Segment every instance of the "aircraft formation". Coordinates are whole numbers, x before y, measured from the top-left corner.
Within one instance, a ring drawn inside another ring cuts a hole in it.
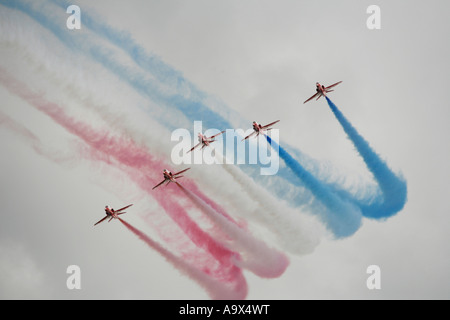
[[[165,168],[163,171],[163,180],[151,189],[154,190],[166,182],[166,187],[170,182],[179,183],[175,180],[184,176],[179,176],[191,168],[187,168],[175,173],[173,173]],[[263,126],[254,120],[252,124],[253,132],[240,141],[244,141],[253,136],[257,136],[271,130],[273,125],[279,122],[280,119]],[[224,130],[212,136],[208,137],[199,132],[198,137],[198,143],[187,152],[188,153],[201,146],[202,149],[216,141],[215,138],[224,133],[226,131]],[[303,103],[305,104],[316,97],[316,101],[323,96],[327,96],[326,94],[335,90],[329,90],[342,82],[343,81],[338,82],[326,87],[318,82],[316,82],[316,93],[305,101]],[[118,219],[118,216],[125,213],[124,210],[132,206],[134,204],[131,204],[117,210],[105,206],[105,210],[106,216],[93,225],[95,226],[109,218],[108,223],[113,219]]]

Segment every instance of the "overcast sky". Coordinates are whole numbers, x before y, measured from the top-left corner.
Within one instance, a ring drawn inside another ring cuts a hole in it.
[[[198,88],[214,97],[246,119],[267,123],[280,118],[280,139],[321,162],[330,164],[344,176],[348,174],[370,182],[371,176],[323,99],[303,104],[315,91],[316,80],[326,85],[343,80],[330,97],[361,134],[395,172],[401,172],[408,185],[408,200],[403,210],[385,221],[364,219],[361,228],[352,236],[338,240],[324,236],[312,253],[300,256],[289,255],[290,265],[281,277],[273,279],[262,279],[244,270],[249,288],[247,299],[450,299],[450,293],[450,206],[447,198],[450,185],[449,104],[446,100],[449,80],[449,1],[251,1],[108,1],[72,1],[81,8],[81,22],[83,30],[83,11],[95,16],[117,29],[129,32],[136,42],[178,71]],[[127,183],[124,174],[79,159],[65,142],[70,135],[0,85],[0,111],[34,133],[55,158],[67,158],[56,162],[37,154],[24,137],[0,122],[1,167],[0,280],[0,298],[127,299],[209,299],[206,292],[129,233],[116,221],[93,228],[93,224],[102,217],[105,204],[116,207],[133,202],[153,206],[137,188]],[[38,85],[38,80],[26,77],[30,72],[39,75],[39,70],[32,70],[23,57],[10,53],[21,48],[10,46],[0,50],[0,66],[16,71],[15,76],[22,81]],[[375,3],[381,8],[381,30],[368,30],[366,7]],[[80,266],[82,289],[68,291],[66,267],[74,264]],[[381,290],[369,290],[366,285],[368,266],[376,264],[381,268]],[[23,14],[12,25],[30,28],[31,20]],[[145,230],[146,224],[138,217],[128,214],[127,221]],[[6,29],[0,29],[2,44],[15,42],[4,33]],[[3,16],[11,11],[1,4],[0,12]],[[39,61],[40,51],[30,57]],[[51,96],[58,97],[58,92],[47,92]],[[97,89],[105,90],[100,82]]]

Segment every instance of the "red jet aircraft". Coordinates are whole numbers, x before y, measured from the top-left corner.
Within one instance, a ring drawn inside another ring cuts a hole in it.
[[[202,145],[201,149],[202,149],[206,146],[208,146],[211,144],[209,143],[215,142],[215,137],[216,137],[224,133],[226,131],[221,131],[221,132],[215,135],[208,137],[205,136],[201,133],[198,134],[198,139],[199,143],[190,149],[187,153],[191,152],[192,151],[199,146]]]
[[[158,187],[164,183],[164,182],[168,181],[167,185],[171,182],[176,182],[176,179],[184,176],[178,176],[182,173],[183,173],[191,168],[188,168],[176,173],[172,173],[171,171],[164,169],[163,172],[164,180],[152,188],[152,190]]]
[[[124,210],[128,208],[134,204],[131,204],[127,206],[117,210],[112,209],[114,208],[110,208],[107,206],[105,206],[105,210],[106,216],[96,223],[95,222],[94,226],[102,222],[109,217],[110,218],[108,222],[110,222],[113,218],[117,219],[119,214],[120,215],[125,213],[127,212],[121,212]]]
[[[257,136],[265,131],[268,131],[272,129],[273,128],[268,128],[271,126],[275,124],[281,120],[278,120],[271,123],[264,126],[263,126],[255,121],[253,121],[253,130],[254,130],[251,134],[247,136],[243,139],[240,141],[243,141],[249,138],[255,134]]]
[[[325,96],[326,96],[326,93],[334,91],[335,90],[329,90],[332,88],[337,85],[341,83],[343,81],[340,81],[327,87],[324,86],[317,82],[316,83],[316,93],[311,97],[304,102],[305,103],[316,97],[317,97],[316,102],[320,97]]]

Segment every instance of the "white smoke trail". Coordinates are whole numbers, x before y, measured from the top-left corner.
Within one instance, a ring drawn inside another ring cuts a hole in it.
[[[224,168],[242,188],[243,192],[251,199],[260,204],[252,210],[241,213],[246,217],[263,224],[266,228],[273,232],[279,245],[284,249],[295,254],[304,254],[312,252],[319,242],[320,226],[319,222],[314,218],[291,208],[282,200],[278,200],[265,189],[260,186],[252,179],[243,173],[240,169],[233,165],[223,165]],[[216,149],[215,154],[219,161],[225,163],[224,156]]]

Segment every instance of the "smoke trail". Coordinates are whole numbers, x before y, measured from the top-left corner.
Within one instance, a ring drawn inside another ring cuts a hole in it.
[[[219,195],[226,200],[233,198],[232,204],[237,208],[241,209],[245,203],[249,203],[248,196],[258,202],[259,206],[249,205],[243,212],[245,216],[250,216],[274,230],[275,234],[279,239],[279,243],[293,253],[302,254],[311,252],[318,242],[318,234],[314,232],[317,228],[311,228],[311,222],[299,215],[286,205],[282,204],[263,188],[257,184],[239,169],[233,166],[228,165],[224,167],[239,184],[243,186],[244,194],[235,188],[228,188],[234,191],[225,197],[223,191]],[[30,57],[31,53],[23,55],[24,48],[12,47],[12,54],[21,55],[23,61],[39,70],[39,75],[49,80],[50,84],[56,91],[65,93],[69,98],[71,102],[77,102],[90,111],[95,111],[100,114],[101,118],[117,130],[122,126],[122,121],[102,107],[95,103],[95,98],[71,84],[62,85],[65,73],[74,73],[69,69],[64,69],[63,73],[59,74],[61,68],[53,64],[48,66],[36,62]],[[233,220],[223,209],[213,202],[200,191],[197,186],[188,180],[184,183],[189,189],[228,219]],[[161,141],[152,135],[138,136],[139,140],[151,141],[152,150],[161,150]],[[125,135],[129,135],[132,131],[121,128]],[[54,71],[48,70],[49,66],[57,69]],[[218,181],[216,175],[213,183]],[[288,217],[296,215],[293,219]],[[247,213],[248,209],[252,211]]]
[[[129,224],[119,218],[124,225],[150,246],[158,252],[169,262],[173,264],[175,268],[187,275],[207,291],[211,298],[216,299],[245,299],[247,292],[247,285],[242,273],[239,268],[233,265],[219,265],[217,269],[211,261],[207,262],[209,266],[203,271],[190,265],[184,260],[176,256],[166,249]],[[29,130],[6,115],[0,112],[0,125],[5,127],[16,134],[31,146],[40,154],[53,160],[59,163],[59,160],[55,159],[48,153],[41,151],[45,149],[38,137]]]
[[[201,92],[191,86],[186,90],[190,93],[186,95],[171,87],[168,88],[141,70],[119,62],[117,58],[118,53],[109,48],[99,45],[97,39],[93,39],[89,34],[83,33],[77,34],[69,31],[61,21],[61,15],[49,14],[55,11],[53,6],[44,7],[27,4],[19,0],[12,2],[0,1],[5,6],[22,11],[51,32],[65,45],[72,51],[83,53],[103,66],[144,96],[155,102],[168,108],[171,112],[158,115],[158,121],[171,130],[176,129],[173,125],[174,113],[182,112],[187,120],[186,124],[201,118],[207,127],[232,128],[231,123],[223,116],[214,111],[204,102],[192,96],[192,92]],[[187,83],[186,81],[176,77],[178,73],[165,65],[161,69],[157,66],[151,70],[157,69],[160,79],[163,70],[172,74],[177,81],[169,81],[169,83]],[[122,41],[133,43],[125,34],[116,32],[111,29],[105,29],[104,33],[111,35],[122,35],[113,42]],[[290,176],[285,170],[281,169],[278,176],[283,178],[290,186],[297,188]],[[283,192],[287,184],[278,183],[274,189],[279,197],[286,198],[288,193]],[[252,178],[261,181],[265,180],[250,167],[252,166],[245,165],[248,173],[252,174]],[[294,199],[297,205],[305,204],[308,200],[298,197]],[[227,109],[225,113],[229,115],[233,112],[228,108],[221,106],[220,110]],[[156,65],[163,65],[159,62],[151,57],[147,61],[156,61]],[[144,51],[138,51],[142,58]],[[113,39],[109,35],[107,38]],[[93,22],[94,18],[89,20]]]
[[[72,33],[65,27],[65,23],[61,24],[61,18],[67,16],[56,14],[64,11],[57,11],[55,14],[55,6],[52,6],[47,3],[37,6],[32,3],[26,3],[20,0],[12,2],[6,1],[0,1],[4,6],[19,10],[23,12],[32,18],[44,27],[51,31],[59,40],[71,50],[81,52],[85,54],[109,70],[140,93],[154,101],[171,109],[171,112],[182,111],[191,123],[198,118],[198,114],[203,114],[208,119],[213,119],[215,114],[202,103],[201,103],[184,98],[182,94],[164,86],[156,80],[137,68],[121,63],[117,57],[121,54],[102,44],[90,34],[82,33],[80,34]],[[215,123],[209,123],[208,126],[216,125],[220,127],[230,127],[227,121],[223,119],[215,119]],[[169,128],[172,126],[172,115],[170,118],[162,116],[160,120]]]
[[[155,168],[163,168],[167,165],[147,152],[145,148],[136,144],[133,140],[110,135],[106,130],[95,130],[91,127],[70,117],[63,111],[61,107],[54,103],[50,103],[40,96],[32,92],[21,83],[9,75],[4,69],[0,68],[0,81],[8,89],[30,103],[30,104],[46,114],[70,132],[80,138],[90,146],[104,155],[103,160],[109,164],[114,159],[126,166],[140,170],[143,174],[140,183],[142,188],[147,191],[160,180],[160,174],[155,172]],[[234,220],[227,214],[223,208],[203,194],[200,190],[193,182],[186,178],[186,182],[195,194],[218,212],[231,221]],[[171,208],[164,199],[167,194],[157,193],[152,193],[152,196],[156,198],[173,212],[179,212],[183,209],[175,204]],[[176,198],[182,194],[173,190],[169,193]],[[186,220],[179,224],[186,225]]]
[[[148,82],[146,77],[140,72],[136,72],[128,67],[121,65],[118,61],[114,60],[114,54],[108,50],[101,47],[97,44],[90,44],[90,37],[77,40],[78,35],[71,34],[70,36],[66,35],[67,30],[58,30],[62,28],[51,19],[45,15],[49,13],[42,8],[29,8],[20,1],[12,3],[6,3],[5,5],[21,10],[50,31],[65,45],[72,49],[71,51],[76,52],[80,50],[120,77],[120,79],[130,84],[132,88],[139,92],[146,89],[150,94],[143,94],[151,98],[154,93],[158,95],[163,95],[164,93],[159,91],[157,84]],[[285,192],[287,184],[282,182],[281,179],[276,179],[277,183],[270,184],[274,186],[272,192],[276,193],[278,197],[283,198],[296,192]],[[166,111],[156,119],[156,120],[168,128],[172,127],[174,118],[178,119],[178,115],[170,113],[170,118],[165,118]],[[191,112],[196,112],[195,117],[200,116],[204,118],[208,115],[207,119],[211,119],[211,123],[216,123],[213,114],[199,113],[197,108],[192,108]],[[105,55],[98,59],[92,56],[93,52],[98,52],[99,55]],[[255,172],[250,165],[246,173]],[[252,174],[257,179],[262,180],[260,174]],[[160,102],[165,106],[164,98],[162,102],[159,98],[155,100]],[[300,197],[295,198],[297,205]],[[283,169],[280,169],[280,176],[282,176]],[[74,45],[77,41],[81,41],[81,43]],[[306,199],[302,204],[308,203]],[[267,186],[267,180],[263,185]]]
[[[0,125],[2,125],[7,128],[11,131],[15,133],[21,138],[25,140],[30,141],[32,146],[35,148],[40,145],[40,141],[38,137],[25,127],[19,124],[2,112],[0,110]]]
[[[10,44],[10,41],[6,41],[5,45],[6,47],[10,46],[13,50],[11,54],[16,53],[22,57],[22,61],[25,61],[38,69],[41,77],[45,71],[46,73],[46,78],[49,78],[52,86],[58,87],[57,91],[66,93],[72,102],[77,101],[83,106],[91,111],[95,111],[100,114],[102,120],[109,122],[109,127],[113,127],[117,129],[121,126],[123,119],[118,118],[105,110],[105,107],[101,107],[93,102],[96,100],[91,96],[86,94],[86,92],[76,88],[74,85],[68,84],[60,85],[65,79],[67,73],[74,73],[69,69],[64,69],[61,75],[59,73],[61,68],[54,67],[59,71],[51,71],[47,69],[50,66],[34,61],[30,56],[31,52],[27,54],[23,53],[23,47],[21,51],[16,47]],[[227,214],[223,208],[213,201],[200,191],[196,184],[195,184],[187,180],[190,190],[205,201],[217,211],[231,220],[233,220],[231,216]],[[151,141],[152,150],[156,149],[161,152],[164,146],[167,148],[167,144],[157,137],[156,138],[153,132],[151,135],[141,136],[137,137],[141,140]],[[125,128],[121,128],[125,135],[129,135],[131,132]],[[159,124],[155,123],[152,123],[152,127],[156,130],[153,131],[159,131],[160,127],[154,128]],[[29,44],[26,40],[24,45]],[[135,133],[136,129],[132,132]],[[13,35],[11,38],[15,38]]]
[[[259,200],[260,207],[249,206],[250,210],[254,211],[253,217],[267,217],[264,221],[268,227],[278,226],[276,236],[282,237],[283,245],[289,247],[291,252],[298,254],[303,254],[312,251],[315,246],[318,242],[318,235],[311,230],[311,223],[305,224],[305,219],[290,219],[286,218],[290,209],[286,206],[285,208],[281,207],[279,203],[270,205],[268,200],[270,195],[262,188],[258,186],[249,178],[238,169],[233,166],[226,166],[227,170],[232,170],[235,177],[240,177],[239,180],[246,182],[246,192],[254,198]],[[67,85],[59,86],[65,78],[59,77],[55,77],[50,73],[46,69],[42,64],[38,64],[27,57],[26,62],[38,68],[42,77],[49,78],[51,86],[57,88],[56,90],[67,94],[71,102],[77,102],[84,107],[90,110],[94,110],[101,115],[102,119],[109,123],[108,127],[114,127],[117,131],[121,126],[121,122],[116,120],[114,116],[103,108],[95,104],[95,98],[86,95],[86,93],[76,89],[73,85]],[[235,222],[232,217],[227,214],[225,210],[212,201],[207,197],[198,189],[197,185],[186,179],[184,184],[190,191],[194,193],[218,212]],[[234,191],[232,195],[225,198],[228,200],[231,196],[234,201],[232,203],[241,210],[243,206],[236,206],[236,202],[242,204],[248,202],[248,197],[243,195],[234,188],[228,188]],[[148,135],[144,139],[151,142],[152,151],[161,142],[152,135]],[[307,228],[309,232],[308,238],[303,237]],[[129,135],[130,131],[123,128],[124,134]],[[248,190],[255,187],[259,190]],[[217,176],[213,179],[217,182]],[[246,209],[244,213],[248,217]],[[142,136],[139,140],[144,140]],[[268,219],[268,214],[272,216]],[[223,191],[220,195],[223,197]],[[313,236],[314,240],[310,239]]]
[[[225,233],[229,234],[232,241],[231,246],[237,248],[241,255],[242,261],[240,265],[250,270],[258,276],[270,278],[280,276],[285,270],[289,262],[286,256],[279,252],[269,247],[263,242],[255,238],[248,233],[226,219],[207,204],[187,189],[177,182],[176,183],[178,186],[202,211],[218,225],[222,228]]]
[[[190,265],[183,260],[173,254],[158,243],[150,238],[142,232],[131,225],[119,217],[120,222],[129,230],[150,247],[159,253],[170,263],[177,269],[187,275],[196,282],[208,292],[211,298],[216,299],[245,299],[247,292],[247,285],[244,277],[240,272],[236,272],[237,279],[236,283],[229,284],[225,284],[213,279],[205,273]]]
[[[406,182],[403,178],[396,175],[391,171],[387,165],[376,153],[370,146],[368,142],[362,137],[330,99],[327,96],[326,99],[330,108],[363,159],[368,169],[372,172],[377,183],[383,195],[377,197],[373,202],[369,203],[369,200],[362,200],[358,202],[356,199],[348,199],[354,201],[361,209],[363,215],[367,217],[379,219],[380,218],[386,218],[392,216],[403,208],[407,199],[407,187]]]
[[[204,114],[206,118],[214,117],[214,123],[209,123],[208,126],[219,123],[221,127],[231,127],[225,118],[225,114],[229,116],[233,111],[229,110],[224,111],[221,105],[214,110],[211,110],[215,103],[208,105],[208,102],[212,102],[209,96],[197,88],[196,86],[183,76],[181,72],[175,69],[163,61],[157,56],[153,54],[149,54],[143,47],[136,43],[132,36],[127,31],[118,31],[99,19],[97,15],[92,16],[87,12],[83,14],[83,24],[95,33],[113,44],[118,48],[125,51],[133,61],[145,71],[152,74],[160,83],[167,87],[175,87],[175,91],[180,93],[172,96],[170,100],[173,102],[175,107],[180,107],[187,116],[192,115],[194,120],[198,119],[198,115]],[[56,5],[65,10],[71,3],[64,0],[50,0]],[[194,104],[196,108],[191,108]]]
[[[250,178],[234,165],[230,165],[224,164],[223,167],[242,188],[242,192],[246,194],[244,201],[251,199],[260,205],[249,212],[243,212],[244,215],[263,224],[268,229],[273,232],[278,242],[284,249],[296,254],[304,254],[312,252],[319,242],[319,234],[316,222],[301,214],[293,210],[279,200],[275,199],[273,195]],[[225,163],[224,157],[216,148],[215,155],[220,163]]]
[[[89,157],[117,166],[118,164],[142,190],[150,194],[152,186],[156,183],[152,168],[163,166],[142,148],[136,145],[131,141],[112,136],[104,132],[97,132],[87,125],[68,117],[59,106],[46,100],[40,96],[32,92],[20,82],[9,76],[7,72],[0,68],[0,82],[11,92],[17,95],[39,110],[46,114],[68,131],[82,139],[96,154]],[[215,258],[221,264],[217,272],[211,265],[207,267],[212,275],[214,275],[219,279],[235,279],[239,269],[235,265],[239,260],[239,255],[227,249],[202,230],[198,226],[189,216],[182,206],[175,201],[183,194],[180,190],[178,194],[169,190],[164,193],[155,193],[151,194],[185,233],[199,248],[203,248]],[[230,221],[224,217],[223,219]]]
[[[186,117],[192,121],[201,117],[209,127],[216,126],[224,128],[231,127],[230,123],[225,116],[230,110],[219,113],[211,110],[213,104],[208,105],[206,96],[189,83],[179,73],[159,59],[149,55],[131,39],[129,35],[117,32],[105,24],[99,23],[95,24],[98,19],[87,19],[90,28],[113,43],[120,48],[122,43],[130,56],[140,67],[152,73],[154,77],[150,77],[139,69],[125,65],[117,59],[117,54],[110,48],[97,44],[91,35],[83,34],[69,34],[67,29],[61,21],[61,15],[49,16],[50,6],[43,8],[30,3],[1,1],[4,6],[20,10],[48,29],[65,45],[72,50],[82,52],[109,70],[136,90],[156,102],[169,107],[175,112],[181,110]],[[400,210],[404,204],[401,199],[386,196],[390,188],[396,194],[404,193],[404,199],[406,199],[406,184],[402,185],[394,178],[389,180],[389,175],[384,175],[385,179],[380,179],[380,187],[383,191],[384,198],[373,203],[367,200],[358,200],[348,194],[345,199],[360,206],[366,216],[378,216],[381,211],[383,216],[388,216]],[[308,200],[301,192],[292,197],[293,192],[283,192],[286,188],[286,183],[276,181],[274,191],[280,198],[292,200],[297,206],[307,204]],[[296,191],[303,186],[303,180],[294,180],[289,172],[281,168],[278,175]],[[168,129],[172,125],[170,119],[162,117],[159,119]],[[263,181],[262,177],[254,174],[254,170],[246,170],[256,181]],[[309,182],[305,187],[309,188]]]
[[[329,229],[338,237],[344,237],[353,234],[359,227],[361,223],[361,212],[357,207],[348,201],[343,200],[326,185],[318,180],[299,163],[285,150],[268,136],[264,135],[269,143],[279,154],[286,164],[319,201],[324,205],[327,210],[317,210],[317,212]]]
[[[7,72],[0,68],[0,81],[7,89],[16,94],[47,115],[70,132],[80,138],[94,150],[98,151],[100,156],[99,160],[110,163],[114,160],[123,165],[140,171],[142,175],[130,175],[130,178],[136,182],[144,191],[151,192],[151,188],[160,179],[160,175],[155,172],[155,168],[164,168],[165,164],[151,155],[142,147],[135,144],[132,140],[110,135],[105,131],[96,131],[91,127],[68,116],[64,112],[58,105],[48,102],[40,96],[28,90],[24,85],[8,75]],[[204,243],[210,246],[214,245],[214,240],[203,241],[205,237],[209,238],[188,215],[184,209],[175,201],[166,201],[170,198],[176,199],[183,193],[177,192],[175,188],[162,193],[153,193],[151,194],[170,215],[172,219],[180,225],[185,232],[191,236],[196,244]],[[218,205],[209,200],[191,183],[192,188],[199,192],[199,197],[207,201],[218,210],[223,211]],[[218,248],[210,249],[215,252],[223,252]]]
[[[91,23],[91,27],[119,47],[122,40],[125,44],[125,49],[140,67],[148,71],[142,70],[119,60],[120,53],[109,46],[102,45],[100,40],[89,32],[77,33],[70,32],[61,21],[61,16],[55,6],[46,4],[38,6],[18,0],[13,2],[0,1],[4,6],[19,10],[26,14],[51,32],[68,48],[74,52],[80,52],[97,62],[135,90],[160,106],[166,107],[170,112],[159,113],[151,110],[144,110],[155,116],[157,121],[169,129],[175,129],[173,119],[180,119],[179,114],[184,115],[186,127],[195,120],[200,119],[209,127],[232,128],[231,123],[225,118],[233,114],[236,119],[241,119],[227,107],[223,106],[217,110],[221,112],[210,110],[214,104],[202,93],[190,84],[175,71],[159,60],[147,55],[144,50],[140,50],[129,36],[123,33],[117,32],[105,24],[100,23],[96,24],[96,20],[87,18],[87,24]],[[298,179],[294,179],[287,168],[280,168],[277,177],[270,180],[262,176],[250,165],[244,165],[240,167],[245,169],[245,173],[274,193],[280,198],[284,199],[297,206],[309,205],[310,198],[303,193],[303,184]],[[181,89],[177,84],[183,84]],[[148,75],[150,71],[154,77]]]

